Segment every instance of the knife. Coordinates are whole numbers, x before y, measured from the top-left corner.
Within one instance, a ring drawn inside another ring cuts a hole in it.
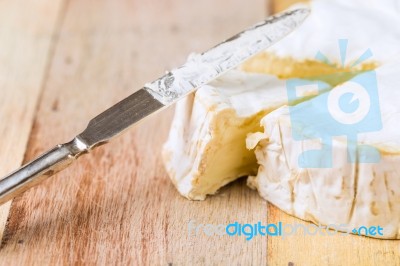
[[[0,204],[4,203],[51,176],[64,169],[82,155],[87,153],[99,146],[104,144],[144,118],[171,105],[203,85],[215,79],[227,71],[234,68],[247,59],[264,50],[284,37],[301,24],[310,13],[309,9],[296,9],[270,17],[263,21],[217,45],[202,54],[192,54],[184,65],[169,72],[160,78],[150,83],[91,120],[85,130],[71,141],[67,143],[59,145],[0,180]]]

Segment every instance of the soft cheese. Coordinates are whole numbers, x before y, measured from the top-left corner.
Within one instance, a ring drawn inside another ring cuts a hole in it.
[[[245,140],[247,133],[259,130],[261,118],[271,111],[287,103],[284,81],[270,75],[247,73],[235,70],[228,73],[210,84],[199,89],[195,94],[188,97],[178,103],[168,139],[164,146],[163,157],[167,171],[173,182],[181,194],[190,199],[199,200],[205,199],[206,195],[213,194],[226,184],[240,177],[255,174],[257,170],[257,166],[254,152],[246,149]],[[330,87],[326,85],[326,90]]]
[[[288,106],[277,109],[263,118],[261,122],[264,128],[263,132],[249,135],[247,140],[249,148],[257,147],[255,151],[259,165],[258,175],[248,178],[248,185],[258,190],[261,196],[286,212],[302,219],[326,225],[330,224],[345,225],[341,228],[350,231],[361,226],[382,226],[384,235],[374,235],[380,238],[400,238],[400,132],[398,128],[400,121],[400,81],[398,77],[400,70],[400,60],[392,64],[388,64],[376,70],[379,86],[380,111],[382,119],[382,129],[375,132],[359,133],[357,145],[369,145],[376,148],[380,153],[380,161],[367,163],[359,162],[360,158],[354,163],[348,163],[348,142],[346,138],[333,136],[331,148],[321,152],[321,156],[332,154],[332,166],[323,168],[302,168],[299,164],[299,159],[305,151],[322,150],[322,139],[308,137],[313,134],[304,130],[298,133],[309,134],[301,140],[293,138],[293,127],[290,110]],[[308,113],[323,94],[314,99],[297,105],[295,111]],[[321,113],[315,112],[311,121],[324,121],[316,116],[325,116]],[[348,82],[333,90],[350,87],[352,83]],[[359,147],[356,151],[358,157],[363,156],[362,151]],[[326,136],[330,137],[331,132],[326,132]],[[318,132],[319,137],[325,132]],[[315,127],[322,128],[327,125],[317,126]]]
[[[347,224],[348,229],[359,226],[379,225],[385,228],[385,235],[381,238],[400,238],[399,229],[400,206],[399,197],[400,171],[396,170],[397,156],[400,151],[396,127],[399,122],[397,102],[400,96],[396,91],[400,85],[395,78],[400,72],[395,63],[391,63],[400,51],[400,30],[394,26],[400,24],[400,10],[398,2],[389,0],[383,1],[320,1],[311,1],[312,13],[307,21],[297,30],[262,54],[244,64],[241,69],[230,72],[177,104],[176,110],[169,137],[163,149],[163,157],[167,171],[180,193],[189,199],[202,200],[208,195],[216,193],[219,188],[241,176],[249,175],[248,184],[259,191],[260,195],[285,211],[300,218],[317,223],[327,224],[332,223]],[[294,140],[289,108],[285,105],[296,106],[299,110],[306,109],[320,97],[304,89],[296,101],[288,102],[286,79],[299,78],[320,82],[320,96],[337,89],[350,87],[351,82],[367,71],[376,69],[379,92],[379,101],[383,131],[357,134],[357,144],[368,144],[378,149],[381,155],[379,163],[348,163],[346,153],[348,145],[346,138],[337,137],[332,139],[333,163],[332,168],[303,168],[298,165],[299,154],[309,149],[319,149],[320,141],[315,133],[316,139]]]
[[[286,212],[302,219],[325,225],[331,224],[344,225],[340,228],[350,231],[361,226],[382,226],[384,235],[377,234],[369,236],[380,238],[400,238],[400,147],[400,133],[397,129],[400,122],[400,83],[398,79],[400,72],[400,30],[389,25],[400,24],[398,2],[388,1],[367,5],[358,1],[352,2],[339,1],[329,7],[325,1],[314,1],[312,5],[314,13],[301,29],[278,44],[267,54],[249,61],[243,68],[249,71],[262,72],[273,72],[268,61],[275,57],[279,59],[280,63],[298,69],[302,78],[310,78],[314,75],[312,63],[308,63],[309,68],[299,68],[298,63],[316,55],[320,59],[325,59],[336,65],[342,65],[341,59],[352,65],[368,48],[374,60],[365,70],[377,68],[376,73],[378,95],[371,96],[373,100],[379,98],[379,118],[373,117],[368,124],[381,123],[381,127],[371,131],[360,129],[356,138],[349,140],[348,136],[333,136],[329,129],[329,119],[323,120],[331,114],[324,113],[325,109],[318,110],[322,97],[327,97],[335,91],[351,91],[356,83],[363,78],[361,71],[352,76],[347,76],[350,80],[343,84],[336,82],[337,87],[308,101],[298,104],[293,108],[286,106],[273,111],[262,119],[264,131],[249,135],[247,143],[248,148],[254,148],[260,166],[257,175],[249,177],[247,185],[258,190],[261,196]],[[323,166],[305,167],[300,164],[306,152],[322,150],[314,159],[323,160],[327,155],[333,165]],[[335,39],[349,38],[345,56],[341,55]],[[298,113],[309,117],[304,125],[294,119]],[[323,138],[331,140],[327,149],[323,151]],[[375,151],[379,151],[379,160],[375,161]],[[347,160],[349,156],[355,158],[352,163]],[[349,151],[349,144],[356,148]],[[281,77],[291,78],[284,73]],[[337,14],[342,14],[339,21]],[[304,48],[305,41],[309,47]],[[320,130],[312,132],[316,127]]]
[[[400,24],[400,2],[396,0],[384,0],[380,1],[370,0],[337,0],[333,1],[325,0],[310,1],[311,14],[299,28],[285,38],[268,49],[263,56],[258,56],[244,64],[243,69],[251,71],[276,74],[284,78],[291,77],[286,73],[291,73],[294,66],[298,74],[305,77],[314,75],[314,67],[325,68],[319,64],[310,66],[297,66],[299,62],[308,62],[313,59],[320,61],[327,61],[338,66],[351,65],[368,49],[372,52],[373,59],[383,63],[389,60],[399,51],[400,28],[396,26]],[[338,45],[340,39],[348,40],[345,53],[341,55]]]

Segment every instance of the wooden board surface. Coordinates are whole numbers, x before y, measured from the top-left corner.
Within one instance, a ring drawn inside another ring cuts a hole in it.
[[[248,243],[243,239],[235,241],[225,237],[188,236],[188,221],[194,220],[198,223],[226,223],[236,220],[243,222],[266,219],[266,204],[254,193],[240,183],[230,186],[207,202],[190,202],[181,197],[171,184],[161,164],[160,152],[161,146],[167,135],[173,109],[146,121],[109,145],[102,147],[67,170],[15,200],[13,204],[0,253],[0,264],[6,265],[10,263],[25,264],[34,262],[38,265],[63,263],[68,264],[75,263],[165,265],[172,263],[176,265],[234,261],[243,265],[252,263],[265,264],[267,251],[265,238]],[[26,160],[30,159],[57,143],[66,141],[84,128],[91,117],[139,88],[146,82],[160,75],[167,69],[181,64],[191,51],[201,51],[263,18],[265,14],[264,1],[254,1],[243,10],[242,1],[204,1],[193,3],[184,0],[174,1],[105,1],[68,1],[63,19],[28,146]]]
[[[0,1],[0,108],[0,132],[1,136],[0,147],[0,176],[4,176],[21,165],[34,119],[37,104],[42,88],[54,44],[54,34],[58,25],[62,1],[57,0],[51,1],[36,0],[27,2],[20,0],[14,1]],[[10,203],[7,203],[0,207],[0,238],[2,238],[3,231],[7,220]]]
[[[399,265],[399,242],[376,240],[362,237],[346,236],[309,237],[297,235],[289,239],[257,237],[246,242],[243,237],[189,235],[188,228],[189,222],[200,224],[255,223],[300,222],[263,201],[255,192],[248,189],[242,180],[226,187],[219,194],[201,202],[191,202],[182,198],[171,184],[162,166],[160,155],[161,146],[167,135],[173,109],[151,118],[111,143],[82,158],[78,163],[15,200],[12,205],[0,250],[0,265],[53,265],[57,264],[144,265],[305,265]],[[3,175],[20,164],[25,152],[25,162],[58,143],[67,141],[82,130],[90,118],[140,87],[144,83],[160,75],[166,70],[183,62],[188,53],[203,50],[264,17],[267,5],[264,0],[255,0],[245,4],[239,0],[204,1],[108,0],[50,0],[23,2],[7,0],[0,3],[0,23],[9,27],[0,27],[1,89],[2,94],[0,112],[2,139],[0,143],[2,164],[0,170]],[[0,232],[8,212],[7,205],[0,216]]]

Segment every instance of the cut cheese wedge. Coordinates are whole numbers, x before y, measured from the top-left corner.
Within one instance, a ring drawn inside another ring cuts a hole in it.
[[[337,223],[346,225],[346,230],[364,226],[380,226],[384,228],[384,235],[369,235],[373,237],[400,239],[400,212],[399,191],[400,179],[399,144],[400,104],[399,83],[395,77],[400,75],[398,55],[400,51],[400,12],[398,1],[386,0],[378,2],[370,0],[338,0],[333,2],[320,0],[310,2],[312,12],[308,19],[294,32],[262,54],[253,58],[236,70],[230,72],[178,103],[168,139],[163,149],[163,157],[167,172],[180,193],[189,199],[202,201],[208,195],[215,194],[221,187],[242,176],[249,175],[248,184],[259,191],[260,195],[288,213],[305,220],[326,225]],[[347,119],[346,114],[355,111],[360,103],[363,107],[367,98],[380,116],[367,116],[372,121],[377,121],[349,131],[343,125],[363,116],[359,113]],[[370,87],[361,80],[371,80],[376,93],[363,93],[359,85]],[[335,117],[338,129],[344,134],[333,133],[327,110]],[[290,87],[295,83],[316,86],[302,86],[298,94],[296,89],[293,97]],[[344,103],[344,113],[333,103]],[[293,121],[293,110],[297,111],[294,116],[301,119]],[[362,93],[360,97],[352,98],[352,94]],[[307,164],[307,159],[311,158],[311,164]],[[346,95],[341,101],[340,94]],[[329,99],[322,104],[324,97]]]
[[[219,79],[201,88],[194,94],[181,101],[177,104],[175,114],[168,139],[164,146],[163,157],[167,171],[173,182],[181,194],[190,199],[197,200],[203,200],[207,195],[214,194],[224,185],[242,176],[252,175],[257,172],[257,165],[254,152],[246,149],[245,139],[248,133],[260,130],[260,121],[263,116],[287,103],[286,91],[284,87],[285,81],[280,80],[273,76],[269,75],[247,73],[235,70],[228,73]],[[324,89],[328,90],[330,86],[324,83]]]

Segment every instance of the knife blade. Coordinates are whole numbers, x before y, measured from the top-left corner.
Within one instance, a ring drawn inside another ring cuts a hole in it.
[[[290,33],[303,22],[310,12],[308,9],[296,9],[270,17],[248,29],[241,32],[201,54],[192,54],[184,65],[168,72],[160,78],[146,85],[141,89],[126,98],[92,119],[85,130],[68,143],[59,145],[0,180],[0,204],[4,203],[65,168],[82,155],[87,153],[99,146],[104,144],[144,118],[173,104],[180,99],[228,71],[236,67],[247,59],[264,50]]]

